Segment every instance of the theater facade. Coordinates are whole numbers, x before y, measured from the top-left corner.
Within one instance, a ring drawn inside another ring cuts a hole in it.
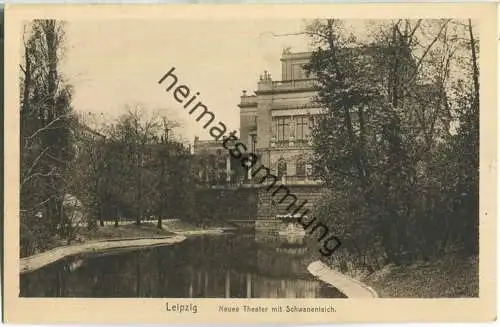
[[[282,74],[281,79],[274,79],[266,70],[260,77],[253,95],[244,90],[239,104],[240,112],[240,134],[241,142],[260,156],[260,162],[265,166],[271,169],[273,173],[281,179],[283,184],[308,183],[315,183],[312,173],[311,162],[312,129],[321,110],[313,101],[315,96],[314,79],[307,76],[304,66],[309,61],[310,53],[292,53],[284,51],[281,58]]]
[[[303,209],[310,209],[322,193],[319,181],[313,177],[311,160],[312,154],[312,130],[321,112],[320,108],[315,102],[314,78],[308,76],[304,67],[309,61],[311,53],[305,52],[293,53],[284,49],[281,59],[282,74],[280,78],[274,79],[266,70],[256,80],[256,89],[252,92],[243,89],[238,106],[240,111],[240,142],[245,144],[249,151],[258,155],[262,166],[269,168],[272,174],[278,177],[281,184],[286,186],[298,199],[297,203],[307,202]],[[200,159],[208,164],[200,165],[199,178],[206,184],[219,189],[224,183],[228,186],[248,189],[253,188],[258,201],[257,220],[261,220],[260,227],[265,227],[265,220],[270,222],[279,214],[283,214],[289,203],[279,203],[280,195],[272,196],[265,185],[258,185],[251,177],[252,171],[242,173],[240,160],[232,160],[227,150],[223,148],[221,142],[195,138],[194,149],[195,157],[205,158],[209,156],[209,160]]]

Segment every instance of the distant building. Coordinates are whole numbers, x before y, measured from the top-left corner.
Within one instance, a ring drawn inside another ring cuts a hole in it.
[[[99,144],[104,141],[106,137],[102,134],[89,127],[89,126],[79,121],[77,125],[73,130],[73,134],[75,143],[73,144],[75,152],[75,158],[81,155],[83,151],[89,151],[89,144]]]
[[[97,140],[103,140],[105,139],[105,135],[94,130],[86,125],[82,124],[81,123],[79,127],[79,131],[78,131],[80,136],[88,139]]]
[[[197,168],[198,180],[200,184],[214,185],[218,185],[242,183],[245,175],[241,166],[241,161],[231,157],[227,149],[223,148],[222,143],[214,140],[201,140],[197,137],[195,137],[193,148],[193,153]]]

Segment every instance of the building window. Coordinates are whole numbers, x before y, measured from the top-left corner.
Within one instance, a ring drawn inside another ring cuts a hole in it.
[[[282,176],[286,176],[287,172],[287,164],[285,160],[286,159],[280,158],[277,165],[277,172],[278,178],[281,178]]]
[[[315,116],[310,116],[309,119],[309,126],[311,130],[315,128],[317,124],[317,117]]]
[[[296,175],[299,176],[306,176],[306,164],[304,159],[303,158],[299,158],[296,163]]]
[[[278,142],[287,140],[289,136],[290,117],[276,117],[276,124],[275,122],[277,134],[276,132]]]
[[[306,176],[312,176],[313,174],[313,167],[309,162],[305,167],[306,172]]]
[[[297,117],[296,130],[296,139],[299,140],[306,140],[309,135],[309,130],[310,132],[309,125],[309,120],[307,116],[299,116]]]

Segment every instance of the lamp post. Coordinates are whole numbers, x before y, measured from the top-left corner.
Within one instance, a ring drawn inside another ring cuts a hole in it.
[[[257,134],[256,130],[252,130],[251,132],[250,130],[249,136],[251,137],[252,149],[252,154],[256,155],[256,140]],[[248,180],[251,180],[251,172],[252,174],[251,166],[248,170],[248,174],[247,176]]]

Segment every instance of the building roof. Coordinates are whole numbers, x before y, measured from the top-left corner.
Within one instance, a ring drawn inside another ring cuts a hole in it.
[[[201,140],[197,137],[195,137],[194,142],[193,148],[193,152],[194,154],[198,154],[202,152],[210,152],[218,150],[222,150],[227,152],[227,149],[225,149],[222,143],[222,141],[210,140]]]
[[[284,52],[282,55],[281,59],[280,59],[281,61],[299,59],[306,59],[311,57],[312,53],[313,52]]]

